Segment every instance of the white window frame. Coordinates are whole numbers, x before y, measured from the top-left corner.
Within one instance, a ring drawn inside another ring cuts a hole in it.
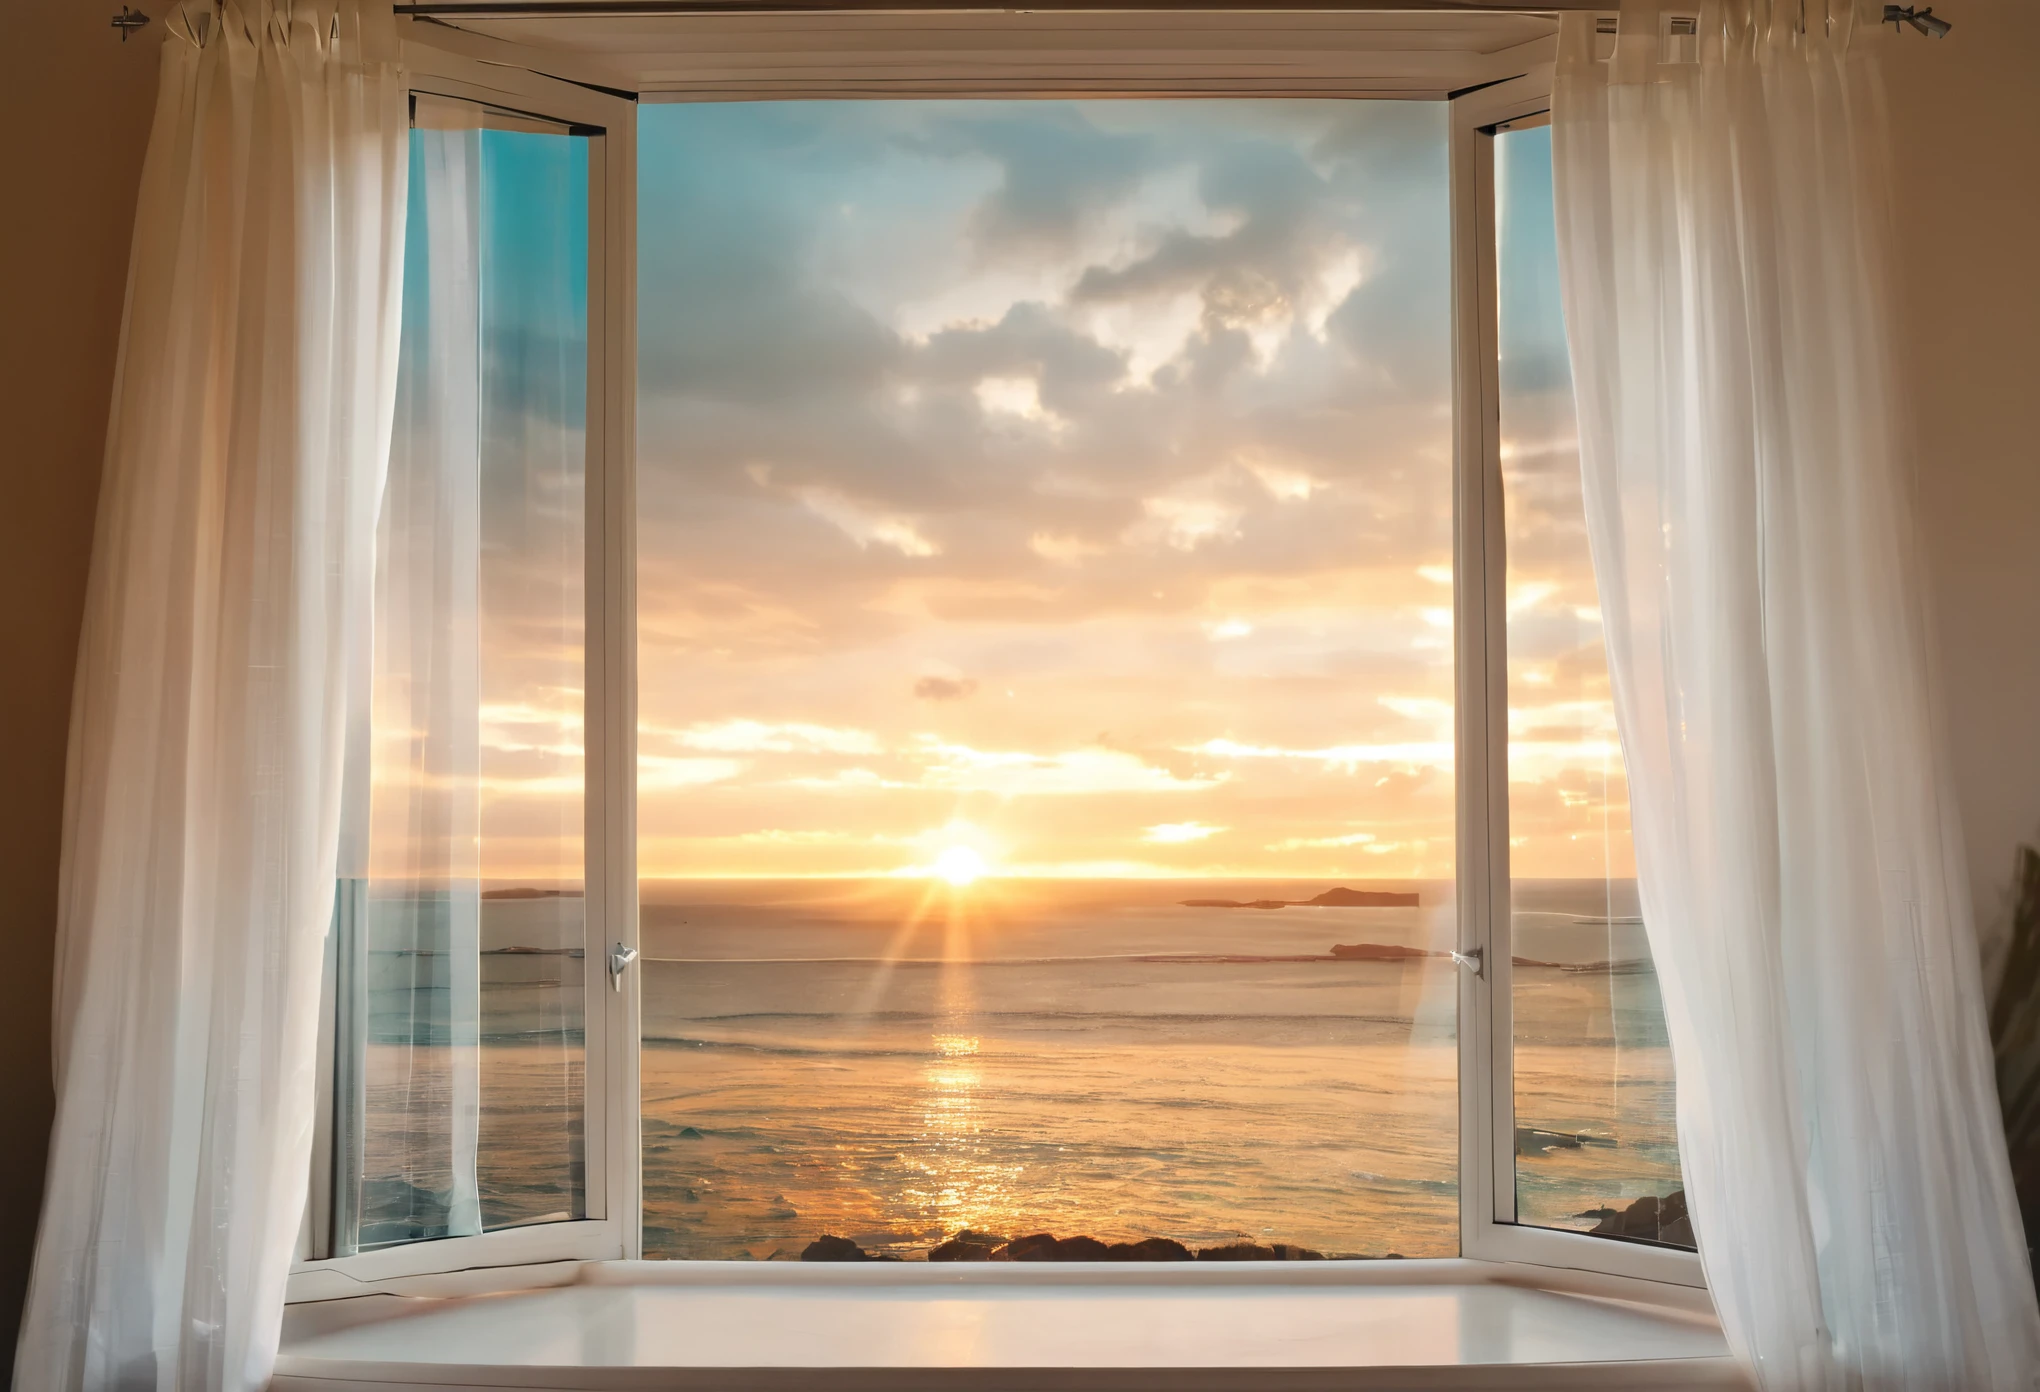
[[[288,1300],[314,1300],[404,1289],[418,1278],[466,1270],[639,1257],[638,969],[628,967],[615,990],[609,963],[611,947],[638,947],[635,799],[636,743],[634,488],[636,360],[636,104],[626,96],[406,40],[401,56],[412,95],[451,98],[572,128],[589,141],[588,348],[585,478],[586,594],[584,984],[584,1218],[499,1229],[474,1236],[424,1240],[330,1257],[332,1197],[332,1030],[322,1029],[322,1087],[306,1233],[289,1280]]]
[[[401,1245],[355,1256],[298,1262],[288,1298],[314,1301],[373,1290],[475,1291],[551,1281],[544,1265],[640,1256],[638,972],[632,969],[614,992],[602,967],[611,943],[636,948],[635,746],[636,106],[628,94],[609,91],[583,54],[556,54],[454,29],[414,24],[404,54],[414,89],[603,130],[600,160],[591,159],[590,305],[602,328],[590,341],[588,794],[589,798],[588,1219]],[[1447,99],[1453,288],[1457,885],[1461,950],[1479,949],[1483,972],[1459,974],[1460,1257],[1555,1268],[1684,1287],[1705,1287],[1698,1255],[1658,1244],[1518,1225],[1516,1217],[1509,879],[1505,553],[1499,430],[1494,134],[1547,117],[1553,70],[1546,47],[1521,75]],[[1198,79],[1197,96],[1379,96],[1378,91],[1329,89],[1321,78],[1292,94],[1243,75],[1235,85],[1208,73]],[[852,97],[823,79],[810,91],[776,82],[771,98]],[[1052,95],[973,90],[968,73],[940,84],[942,96]],[[663,100],[743,100],[740,91],[663,93]],[[1085,1280],[1139,1279],[1137,1268],[1102,1266]],[[438,1276],[479,1268],[501,1268],[449,1285]],[[539,75],[538,68],[582,76],[585,84]],[[693,1262],[702,1280],[712,1267],[750,1264]]]

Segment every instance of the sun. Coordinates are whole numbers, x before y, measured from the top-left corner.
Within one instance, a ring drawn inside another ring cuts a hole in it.
[[[968,846],[952,845],[941,852],[932,866],[933,875],[945,880],[954,886],[966,886],[973,883],[985,873],[988,867],[983,855]]]

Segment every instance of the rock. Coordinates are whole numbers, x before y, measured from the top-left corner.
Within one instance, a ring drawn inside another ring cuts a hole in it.
[[[1585,1141],[1581,1135],[1555,1132],[1538,1128],[1517,1127],[1515,1135],[1516,1154],[1520,1157],[1539,1158],[1554,1149],[1580,1149]]]
[[[874,1259],[857,1244],[849,1239],[832,1235],[823,1235],[812,1242],[800,1253],[800,1260],[810,1262],[862,1262]]]
[[[929,1252],[929,1261],[1146,1262],[1205,1260],[1325,1260],[1324,1253],[1292,1244],[1278,1243],[1271,1246],[1242,1242],[1195,1252],[1176,1239],[1158,1236],[1109,1244],[1086,1234],[1059,1239],[1051,1233],[1037,1233],[1005,1241],[988,1234],[976,1234],[966,1230]]]
[[[1661,1198],[1655,1195],[1645,1195],[1635,1200],[1625,1208],[1596,1210],[1605,1214],[1590,1232],[1597,1235],[1608,1235],[1692,1247],[1694,1240],[1684,1192],[1681,1188]]]
[[[988,1262],[992,1260],[994,1249],[975,1243],[967,1243],[955,1238],[942,1243],[930,1250],[927,1260],[931,1262]]]
[[[1047,1261],[1055,1259],[1053,1253],[1058,1241],[1053,1234],[1044,1232],[1016,1238],[994,1253],[993,1260],[1020,1261]]]
[[[676,1134],[677,1139],[692,1140],[704,1140],[703,1134],[697,1129],[691,1126],[683,1126]]]
[[[991,1260],[1043,1262],[1050,1261],[1106,1261],[1109,1249],[1105,1243],[1085,1234],[1059,1240],[1050,1233],[1039,1233],[1016,1239],[992,1254]]]
[[[992,1261],[994,1251],[1006,1245],[1009,1240],[1003,1237],[966,1228],[961,1230],[952,1238],[940,1244],[929,1252],[928,1261]]]
[[[1272,1248],[1249,1242],[1237,1242],[1217,1247],[1202,1249],[1197,1253],[1197,1261],[1265,1261],[1278,1259]]]
[[[1195,1261],[1195,1255],[1181,1242],[1165,1237],[1150,1237],[1133,1243],[1120,1242],[1112,1244],[1107,1251],[1106,1260],[1142,1262],[1161,1261]]]
[[[1263,1245],[1250,1242],[1237,1242],[1218,1247],[1203,1249],[1197,1253],[1197,1259],[1203,1261],[1256,1261],[1325,1260],[1323,1252],[1285,1243]]]
[[[1592,1231],[1598,1234],[1638,1238],[1655,1239],[1658,1229],[1659,1198],[1654,1195],[1645,1195],[1633,1201],[1628,1207],[1601,1221]]]
[[[1390,944],[1362,943],[1349,945],[1343,944],[1334,945],[1331,949],[1331,955],[1342,960],[1392,961],[1450,956],[1448,953],[1419,948]]]
[[[1359,891],[1343,887],[1339,887],[1327,891],[1303,903],[1308,906],[1333,907],[1420,907],[1419,895],[1414,892]]]
[[[1413,892],[1363,891],[1338,886],[1308,900],[1290,901],[1266,899],[1247,901],[1220,899],[1194,899],[1180,902],[1184,907],[1272,910],[1293,906],[1306,907],[1419,907],[1419,896]]]

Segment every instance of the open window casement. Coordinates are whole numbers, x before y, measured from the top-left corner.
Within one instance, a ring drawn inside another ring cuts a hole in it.
[[[633,635],[628,497],[632,437],[635,103],[521,67],[407,42],[412,121],[398,404],[378,530],[372,669],[354,675],[340,865],[323,1003],[320,1110],[306,1227],[291,1298],[322,1299],[454,1270],[635,1256],[638,1238],[636,1065]],[[491,1092],[514,1082],[517,1106],[491,1105]]]
[[[1517,1072],[1525,1035],[1518,1019],[1519,973],[1560,973],[1598,994],[1598,1011],[1558,1019],[1561,1030],[1610,1033],[1606,1116],[1620,1116],[1628,1090],[1654,1083],[1670,1094],[1669,1050],[1640,919],[1617,915],[1612,893],[1604,922],[1574,920],[1573,929],[1602,930],[1602,944],[1562,966],[1538,956],[1549,937],[1524,940],[1538,919],[1534,886],[1512,862],[1522,828],[1511,829],[1512,789],[1536,773],[1537,745],[1511,735],[1525,672],[1514,615],[1551,582],[1525,587],[1511,568],[1513,490],[1531,482],[1521,464],[1526,455],[1555,452],[1559,471],[1530,504],[1549,514],[1570,512],[1579,529],[1569,577],[1581,589],[1581,626],[1564,637],[1606,679],[1580,501],[1569,375],[1545,385],[1543,411],[1510,378],[1506,364],[1525,355],[1522,279],[1547,272],[1543,349],[1565,359],[1551,246],[1536,240],[1536,213],[1549,225],[1549,203],[1515,220],[1533,224],[1529,237],[1504,227],[1508,182],[1502,175],[1507,142],[1543,139],[1544,163],[1529,170],[1549,196],[1550,68],[1452,99],[1451,134],[1457,492],[1455,625],[1458,659],[1459,900],[1463,941],[1477,954],[1476,969],[1461,974],[1461,1249],[1467,1258],[1579,1269],[1698,1288],[1705,1280],[1688,1232],[1655,1240],[1564,1230],[1550,1221],[1593,1200],[1564,1205],[1566,1186],[1527,1204],[1544,1147],[1614,1146],[1612,1135],[1544,1129],[1545,1118],[1525,1113]],[[1568,739],[1604,746],[1601,797],[1622,780],[1610,709],[1601,711],[1594,731],[1567,730]],[[1628,856],[1626,811],[1617,827],[1594,827],[1609,858]],[[1626,1050],[1617,1020],[1640,1021],[1648,1046]],[[1658,1148],[1676,1153],[1667,1106],[1657,1120]]]

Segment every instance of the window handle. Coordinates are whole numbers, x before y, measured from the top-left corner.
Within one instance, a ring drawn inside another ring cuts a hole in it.
[[[618,942],[611,949],[608,959],[612,989],[620,992],[623,972],[639,957],[638,949]]]
[[[1485,978],[1484,949],[1476,945],[1463,952],[1455,950],[1450,953],[1452,960],[1458,965],[1468,970],[1477,978]]]

